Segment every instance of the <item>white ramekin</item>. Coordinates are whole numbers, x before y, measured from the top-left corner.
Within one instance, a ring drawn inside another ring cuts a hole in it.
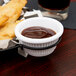
[[[15,29],[15,34],[21,45],[22,44],[23,44],[30,47],[39,47],[39,48],[43,47],[47,47],[51,45],[52,45],[57,42],[59,38],[63,33],[64,29],[62,24],[58,21],[54,19],[45,17],[33,17],[35,18],[30,18],[23,21],[18,24]],[[56,32],[56,35],[55,35],[51,37],[40,39],[34,39],[22,36],[21,33],[25,28],[32,27],[33,26],[39,26],[51,29]],[[24,48],[24,51],[28,53],[28,54],[33,56],[40,57],[45,56],[50,54],[55,50],[56,46],[49,49],[45,50],[32,50]]]

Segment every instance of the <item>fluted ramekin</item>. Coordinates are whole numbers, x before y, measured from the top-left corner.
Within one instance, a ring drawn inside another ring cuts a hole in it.
[[[18,24],[15,29],[15,34],[20,43],[21,44],[25,45],[29,47],[38,48],[42,48],[50,46],[56,43],[61,36],[62,36],[64,29],[62,24],[58,21],[54,19],[45,17],[33,17],[35,18],[30,18],[23,21]],[[30,27],[34,27],[35,26],[39,26],[51,29],[57,33],[54,35],[54,36],[46,38],[38,39],[34,39],[26,37],[25,38],[22,34],[21,36],[21,32],[25,29]],[[24,47],[24,51],[28,53],[28,54],[33,56],[40,57],[45,56],[50,54],[55,50],[56,46],[53,47],[48,49],[40,50],[33,50],[25,48]]]

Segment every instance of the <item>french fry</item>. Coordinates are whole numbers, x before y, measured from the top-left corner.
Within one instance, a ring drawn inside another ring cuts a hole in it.
[[[0,31],[0,40],[11,39],[15,37],[15,33],[14,32],[16,25],[22,21],[24,20],[19,20],[13,23],[8,23],[4,26],[6,27],[1,28]]]
[[[10,17],[8,17],[5,15],[4,15],[0,17],[0,27],[4,26],[4,25],[9,18]]]
[[[20,17],[22,10],[22,8],[26,5],[27,1],[28,0],[11,0],[10,2],[0,8],[1,12],[0,10],[0,16],[5,15],[9,17],[9,19],[7,20],[11,21],[9,20],[15,21]]]

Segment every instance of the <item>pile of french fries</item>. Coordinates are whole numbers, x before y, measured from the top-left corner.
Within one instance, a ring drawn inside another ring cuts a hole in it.
[[[26,5],[27,1],[28,0],[12,0],[10,1],[6,4],[4,6],[0,6],[0,40],[11,39],[15,37],[15,35],[14,30],[17,24],[23,20],[16,20],[20,17],[22,10],[22,8]]]

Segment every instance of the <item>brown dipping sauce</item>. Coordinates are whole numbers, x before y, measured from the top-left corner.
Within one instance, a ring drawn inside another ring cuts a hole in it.
[[[26,37],[30,38],[34,38],[38,39],[50,37],[56,34],[56,32],[50,29],[42,27],[36,26],[34,27],[30,27],[26,29],[23,30],[21,34]]]

